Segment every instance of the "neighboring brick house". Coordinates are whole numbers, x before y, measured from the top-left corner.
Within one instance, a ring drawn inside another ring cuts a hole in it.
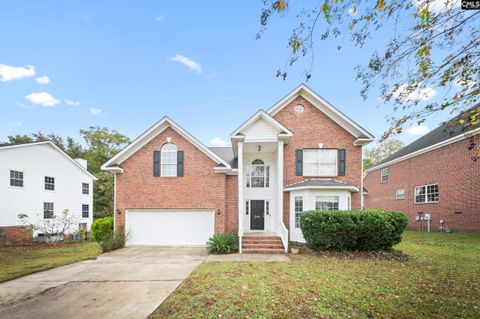
[[[466,231],[480,231],[480,160],[475,160],[475,151],[470,147],[475,144],[480,145],[480,129],[477,125],[464,127],[456,117],[413,142],[373,167],[367,170],[364,179],[364,183],[368,193],[365,197],[365,208],[373,208],[394,210],[407,213],[409,220],[409,228],[427,230],[427,221],[423,219],[430,214],[431,231],[438,231],[441,226]]]
[[[127,230],[127,244],[178,245],[203,245],[213,233],[237,232],[241,238],[241,252],[282,251],[288,249],[288,240],[304,241],[298,225],[299,216],[303,211],[313,209],[338,210],[362,207],[362,199],[359,191],[362,187],[362,146],[373,141],[373,136],[303,84],[267,111],[260,110],[231,134],[232,147],[207,147],[166,116],[101,167],[115,174],[115,228]],[[266,245],[255,246],[260,239],[250,237],[262,231]]]

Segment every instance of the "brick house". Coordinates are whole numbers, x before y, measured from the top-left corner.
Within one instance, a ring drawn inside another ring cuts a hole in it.
[[[339,210],[362,207],[362,198],[359,191],[362,187],[362,147],[375,139],[372,135],[304,85],[299,86],[267,111],[260,110],[251,117],[231,134],[232,147],[207,147],[169,118],[163,118],[101,167],[115,174],[115,228],[127,231],[127,244],[178,245],[203,245],[213,233],[237,232],[241,239],[241,252],[267,251],[271,252],[288,250],[288,240],[304,241],[298,225],[299,216],[303,211],[312,209]],[[265,239],[264,245],[254,246]]]
[[[466,126],[459,124],[458,116],[418,139],[366,171],[364,184],[369,193],[365,196],[365,207],[401,211],[407,213],[409,220],[409,228],[427,230],[428,225],[427,216],[431,217],[430,226],[432,231],[436,231],[443,227],[466,231],[480,231],[480,160],[473,160],[474,152],[471,148],[472,143],[480,143],[480,128],[476,126]]]

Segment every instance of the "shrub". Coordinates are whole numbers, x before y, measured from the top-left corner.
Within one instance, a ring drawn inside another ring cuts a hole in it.
[[[209,239],[207,243],[207,247],[210,252],[224,254],[232,253],[237,252],[239,248],[238,241],[238,235],[234,233],[219,233],[221,234],[216,234]]]
[[[102,239],[99,243],[99,244],[101,248],[102,252],[108,252],[125,246],[125,237],[123,233],[123,231],[118,231],[114,233],[107,233]]]
[[[408,219],[404,214],[397,212],[374,210],[365,210],[361,211],[309,211],[302,214],[300,224],[303,235],[309,247],[315,250],[362,250],[366,251],[383,250],[388,250],[401,241],[401,236],[408,223]]]
[[[95,241],[100,242],[108,235],[112,236],[113,230],[113,217],[106,217],[98,219],[97,219],[93,221],[91,228],[92,235],[95,240]]]

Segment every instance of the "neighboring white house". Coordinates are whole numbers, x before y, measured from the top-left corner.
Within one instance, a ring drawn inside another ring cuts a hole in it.
[[[0,145],[0,197],[1,201],[0,220],[0,227],[20,225],[19,214],[25,214],[29,216],[29,222],[33,223],[38,220],[51,218],[52,214],[59,215],[66,209],[78,218],[78,226],[71,228],[72,233],[80,228],[89,230],[93,219],[93,182],[96,178],[87,171],[87,162],[82,159],[73,159],[50,141],[20,144]]]

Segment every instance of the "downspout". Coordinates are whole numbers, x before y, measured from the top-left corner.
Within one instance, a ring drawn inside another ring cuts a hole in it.
[[[361,204],[361,210],[365,209],[364,208],[364,170],[364,158],[363,145],[361,145],[361,183],[360,190],[361,198],[360,196]]]

